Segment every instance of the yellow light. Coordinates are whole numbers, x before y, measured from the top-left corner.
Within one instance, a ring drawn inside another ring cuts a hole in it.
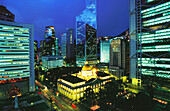
[[[46,86],[43,86],[46,88],[43,90],[48,90]]]
[[[97,70],[98,69],[94,68],[92,70],[94,76],[96,74]]]

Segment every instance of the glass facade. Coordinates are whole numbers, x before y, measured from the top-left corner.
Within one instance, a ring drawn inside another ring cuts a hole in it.
[[[96,10],[96,0],[86,0],[86,8],[80,15],[76,17],[76,60],[78,65],[84,65],[86,62],[88,57],[86,56],[88,55],[90,56],[87,51],[88,50],[88,48],[91,52],[92,51],[96,50],[97,52],[97,43],[93,48],[93,49],[89,49],[90,47],[86,45],[88,44],[86,43],[88,43],[93,44],[91,43],[90,42],[91,40],[89,41],[88,40],[87,38],[89,38],[90,36],[93,36],[91,39],[96,39],[96,36],[95,38],[94,35],[96,35],[96,31],[93,30],[92,32],[89,31],[91,30],[85,29],[90,26],[96,30],[97,29]],[[87,30],[88,30],[89,33],[87,33]],[[95,41],[97,40],[93,40],[94,42]],[[88,24],[89,26],[86,25]],[[97,56],[95,53],[94,54]],[[89,36],[89,37],[86,37],[88,36]],[[96,56],[95,58],[97,58]]]
[[[38,44],[37,40],[34,40],[34,67],[38,61]]]
[[[170,18],[170,2],[169,0],[165,0],[161,2],[159,1],[153,0],[146,0],[139,2],[136,0],[136,5],[138,6],[138,10],[140,10],[140,14],[136,14],[137,21],[136,28],[137,33],[136,34],[136,43],[137,57],[138,59],[136,60],[137,66],[137,75],[139,74],[165,78],[170,78],[170,52],[169,54],[170,48],[170,28],[169,24]],[[149,5],[152,7],[143,7],[137,5]],[[156,4],[159,2],[160,2],[157,6]],[[141,27],[141,28],[138,27],[142,26]],[[131,28],[132,30],[132,25]]]
[[[65,33],[61,34],[61,56],[66,57],[66,47],[67,39],[67,35],[68,34]]]
[[[74,58],[74,30],[69,28],[65,29],[67,30],[67,37],[66,50],[66,58],[70,59]]]
[[[55,36],[55,30],[53,26],[47,26],[45,29],[45,36],[46,46],[45,44],[46,48],[46,55],[51,55],[55,56],[56,54],[56,48],[55,50],[56,46],[55,39],[56,41]]]
[[[11,22],[1,21],[0,19],[0,81],[13,79],[29,77],[30,83],[30,91],[33,91],[34,89],[34,46],[33,27],[33,25],[27,24],[20,24]]]
[[[145,28],[151,29],[151,31],[146,31],[142,30],[139,41],[141,42],[142,46],[141,50],[138,50],[139,53],[140,51],[146,54],[148,54],[148,56],[146,55],[142,56],[141,61],[143,62],[140,64],[138,64],[138,66],[142,65],[141,74],[146,75],[156,76],[159,77],[170,78],[170,54],[169,55],[170,48],[170,44],[169,46],[170,40],[170,27],[166,24],[168,23],[169,25],[170,17],[170,12],[169,14],[170,8],[170,0],[169,2],[161,3],[160,5],[154,6],[150,8],[146,8],[142,9],[141,13],[142,17],[142,26]],[[150,0],[150,2],[154,1],[155,0]]]
[[[55,42],[56,46],[56,56],[59,56],[59,41],[57,37]]]
[[[109,63],[110,61],[110,41],[101,41],[100,44],[100,62],[105,63]]]

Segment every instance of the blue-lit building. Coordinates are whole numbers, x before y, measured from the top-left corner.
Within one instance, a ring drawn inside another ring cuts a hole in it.
[[[14,84],[24,93],[31,91],[34,91],[35,87],[34,68],[34,26],[30,24],[25,24],[12,22],[4,21],[0,20],[0,82],[1,86],[0,91],[2,94],[2,95],[6,94],[6,93],[12,85],[13,84]]]
[[[62,55],[65,59],[66,57],[66,51],[67,37],[67,33],[63,33],[62,35],[61,33],[61,57]]]
[[[170,12],[169,14],[170,8],[170,1],[168,0],[130,0],[130,24],[129,28],[130,40],[130,77],[132,78],[136,78],[140,80],[144,77],[145,77],[152,78],[150,77],[170,78],[170,47],[169,43],[170,39]]]
[[[83,10],[79,16],[76,16],[76,61],[77,65],[81,66],[87,63],[92,65],[97,63],[97,43],[96,32],[97,28],[96,11],[96,0],[86,0],[86,9],[84,11]]]
[[[110,41],[100,41],[100,62],[103,63],[109,63],[110,61]]]
[[[59,56],[59,40],[60,39],[56,38],[55,43],[56,49],[55,47],[56,51],[56,56]]]

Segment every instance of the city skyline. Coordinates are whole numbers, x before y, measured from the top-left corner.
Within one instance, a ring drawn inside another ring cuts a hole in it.
[[[39,0],[33,1],[35,0],[29,0],[24,1],[18,0],[11,0],[13,1],[7,0],[1,0],[0,5],[2,5],[6,6],[8,10],[12,12],[15,16],[15,22],[21,23],[25,23],[34,24],[35,30],[35,40],[39,41],[44,39],[45,35],[44,33],[46,25],[47,26],[54,26],[55,28],[56,33],[56,37],[60,39],[60,35],[65,32],[66,32],[66,28],[71,28],[75,29],[76,17],[82,11],[85,9],[85,4],[86,0],[82,0],[78,1],[77,0],[71,1],[71,2],[67,0],[57,1],[52,0],[47,2],[47,0],[43,0],[40,2]],[[129,7],[129,2],[125,0],[107,0],[107,3],[106,1],[98,0],[97,3],[97,11],[98,31],[97,36],[115,36],[121,33],[127,29],[128,29],[129,21],[129,10],[128,5]]]
[[[4,0],[0,0],[0,86],[0,109],[4,111],[18,111],[22,110],[27,111],[98,111],[168,111],[170,110],[170,37],[170,0],[78,0]],[[129,8],[125,7],[129,4]],[[127,17],[129,13],[129,19]]]

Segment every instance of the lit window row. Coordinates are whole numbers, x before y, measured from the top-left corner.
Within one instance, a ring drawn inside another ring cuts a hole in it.
[[[170,61],[170,58],[154,58],[156,59],[152,58],[142,58],[142,60],[153,61]],[[140,60],[140,58],[137,59]]]
[[[0,63],[0,65],[4,65],[17,64],[28,64],[30,62],[11,62],[13,63],[9,62],[11,63]]]
[[[169,9],[168,9],[170,6],[170,5],[159,9],[153,10],[142,14],[142,18],[145,18],[158,15],[158,14],[162,14],[164,16],[169,14],[166,12],[169,12]]]
[[[147,0],[147,2],[152,2],[156,0],[154,0]]]
[[[170,48],[170,45],[158,45],[156,46],[146,47],[142,47],[142,49],[165,49]]]
[[[0,58],[29,58],[29,56],[3,56],[5,57],[0,56]]]
[[[159,9],[160,11],[161,7],[166,7],[164,6],[170,5],[170,2],[166,2],[166,3],[161,4],[157,6],[146,9],[140,12],[143,13],[157,9]]]
[[[165,49],[161,48],[163,49],[142,49],[142,52],[165,52],[170,51],[170,49]],[[140,52],[140,50],[137,51]]]
[[[12,72],[4,73],[0,73],[1,74],[12,74],[23,73],[23,71],[15,71],[17,72]]]
[[[5,36],[15,36],[12,34],[6,34],[0,33],[0,35]]]
[[[147,21],[147,23],[144,23],[143,26],[148,26],[155,25],[168,22],[170,21],[170,16],[166,16],[164,17],[160,17],[155,19],[151,19],[154,21]]]
[[[27,28],[21,28],[13,26],[1,25],[0,26],[1,27],[3,28],[1,29],[13,30],[17,30],[27,32],[30,30]]]
[[[168,64],[160,64],[148,63],[142,63],[142,66],[155,67],[166,68],[170,68],[170,65]],[[141,64],[137,65],[140,66],[140,65]]]
[[[165,9],[161,11],[156,10],[150,11],[142,14],[142,18],[147,18],[153,16],[155,16],[161,14],[164,16],[166,16],[170,14],[169,12],[170,10],[169,8],[168,10],[169,6],[165,7],[167,8],[163,8]]]

